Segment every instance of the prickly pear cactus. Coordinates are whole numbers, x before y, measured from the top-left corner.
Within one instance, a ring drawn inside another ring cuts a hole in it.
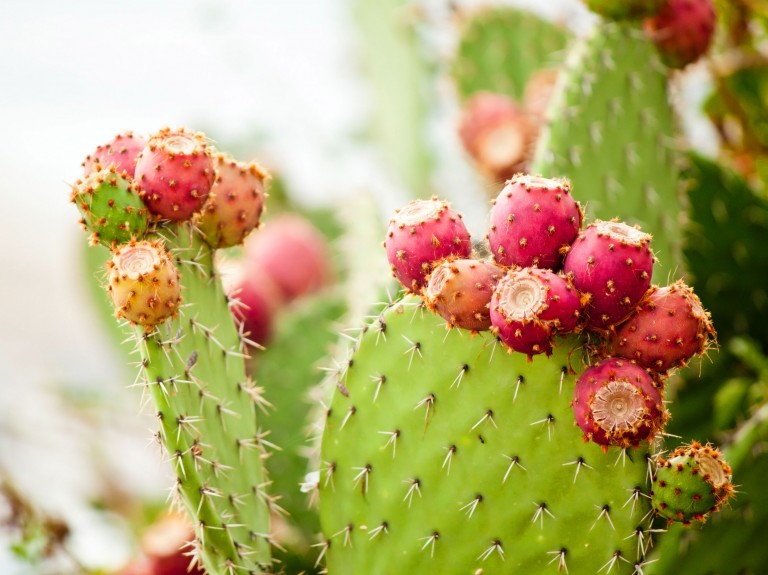
[[[658,60],[653,46],[637,27],[627,24],[601,22],[592,33],[570,51],[549,108],[549,122],[542,131],[530,170],[535,173],[567,176],[585,205],[588,217],[606,219],[617,217],[654,234],[654,251],[660,262],[657,276],[666,276],[681,263],[682,238],[679,217],[682,206],[678,191],[678,173],[675,165],[674,138],[676,122],[668,100],[666,72]]]
[[[457,329],[446,330],[442,321],[423,307],[419,298],[408,297],[388,306],[363,332],[352,357],[338,375],[338,387],[327,415],[318,483],[325,540],[321,544],[330,573],[507,573],[511,572],[630,573],[642,562],[649,536],[642,520],[650,508],[642,493],[649,469],[646,449],[607,449],[585,442],[574,422],[570,404],[574,386],[574,371],[583,367],[577,339],[560,340],[551,357],[538,356],[529,362],[524,354],[507,354],[489,332],[475,334]]]

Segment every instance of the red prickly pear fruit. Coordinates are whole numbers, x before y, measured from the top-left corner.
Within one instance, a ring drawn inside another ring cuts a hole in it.
[[[576,382],[572,404],[576,422],[583,432],[586,440],[590,440],[601,446],[618,446],[624,448],[639,445],[642,441],[650,440],[663,429],[668,417],[663,405],[661,386],[645,369],[623,358],[608,358],[585,370]]]
[[[490,262],[468,259],[456,259],[448,258],[437,265],[431,273],[426,287],[423,291],[424,300],[428,308],[442,317],[452,326],[475,331],[483,331],[491,328],[490,313],[490,300],[497,282],[505,274],[502,269]]]
[[[161,242],[132,241],[114,249],[112,257],[108,262],[108,291],[114,304],[117,317],[145,327],[148,332],[156,325],[175,315],[181,302],[179,273]]]
[[[583,231],[569,249],[564,262],[564,271],[572,280],[574,287],[588,298],[586,309],[587,327],[598,330],[607,329],[620,322],[630,314],[650,286],[654,257],[650,247],[651,236],[622,222],[597,220]]]
[[[141,541],[142,555],[121,571],[119,575],[204,575],[203,569],[188,552],[188,545],[195,537],[194,531],[188,521],[180,517],[169,515],[150,526],[143,535]]]
[[[529,267],[534,266],[556,270],[561,267],[564,253],[576,238],[581,227],[583,216],[581,209],[570,193],[570,185],[567,181],[545,178],[523,174],[518,174],[508,181],[493,203],[490,218],[490,230],[488,238],[493,257],[500,265]]]
[[[673,451],[668,458],[658,457],[651,494],[652,505],[656,514],[667,519],[669,523],[676,522],[690,524],[693,520],[704,522],[709,514],[716,511],[734,495],[734,488],[731,482],[732,471],[730,467],[723,459],[719,450],[709,444],[703,446],[696,441],[691,444],[680,447]]]
[[[415,200],[396,212],[389,223],[384,244],[393,275],[397,278],[406,289],[417,292],[426,285],[426,279],[436,262],[448,257],[469,258],[472,249],[470,236],[460,214],[452,210],[448,203],[434,197],[429,200]]]
[[[216,175],[208,200],[205,204],[197,225],[204,235],[207,242],[214,248],[223,248],[241,244],[247,235],[259,226],[266,196],[265,186],[269,179],[267,172],[254,162],[248,163],[238,162],[223,153],[214,154],[214,163]]]
[[[107,168],[113,164],[118,174],[126,174],[130,179],[134,178],[137,155],[147,146],[147,141],[143,137],[134,135],[131,131],[119,134],[106,144],[98,146],[94,152],[86,157],[82,164],[84,170],[83,174],[87,177],[92,172]]]
[[[492,297],[490,307],[491,328],[500,340],[513,350],[531,356],[542,353],[551,354],[553,336],[575,330],[580,316],[581,304],[579,295],[566,279],[549,270],[532,268],[511,269],[498,283]]]
[[[698,297],[681,279],[671,285],[660,288],[656,286],[651,287],[641,300],[636,311],[609,336],[609,348],[613,355],[629,358],[644,367],[662,373],[672,368],[685,366],[692,357],[704,353],[715,336],[715,331],[710,319],[710,315],[703,307]]]
[[[152,213],[166,219],[177,221],[187,220],[200,211],[207,200],[214,180],[215,170],[210,151],[202,134],[193,133],[182,128],[175,131],[165,128],[150,138],[147,145],[138,156],[135,171],[135,181],[145,193],[144,200]]]
[[[480,92],[470,98],[466,103],[462,112],[459,127],[459,136],[464,147],[476,163],[479,170],[492,180],[502,182],[524,168],[535,136],[535,129],[518,104],[512,99],[506,96],[489,92]]]
[[[247,340],[258,346],[265,346],[270,342],[273,335],[276,315],[284,304],[283,296],[280,288],[267,273],[253,269],[249,269],[225,288],[229,298],[232,315],[240,331]]]
[[[641,18],[655,14],[659,9],[665,0],[584,0],[585,4],[590,10],[607,18],[616,20],[635,19]]]
[[[661,59],[670,68],[680,69],[696,61],[706,53],[711,43],[716,27],[716,15],[713,0],[667,0],[655,16],[645,20],[644,25],[645,31],[656,46]]]
[[[332,277],[331,253],[325,236],[308,220],[296,214],[285,214],[271,219],[260,231],[248,237],[245,246],[246,270],[259,270],[270,278],[279,288],[283,298],[288,302],[317,291],[330,282]]]

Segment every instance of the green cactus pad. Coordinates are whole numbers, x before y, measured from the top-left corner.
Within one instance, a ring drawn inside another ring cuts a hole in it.
[[[665,0],[583,0],[587,7],[594,12],[611,19],[635,19],[655,15],[665,2]]]
[[[108,246],[118,243],[126,243],[132,238],[141,239],[147,231],[149,223],[148,212],[136,188],[130,179],[124,177],[117,173],[114,166],[92,173],[72,187],[71,201],[76,204],[83,217],[81,222],[87,230],[92,232],[92,243],[101,243]]]
[[[326,421],[318,483],[324,541],[320,544],[330,574],[440,573],[445,574],[548,573],[593,574],[599,572],[632,573],[634,564],[641,561],[649,535],[642,525],[649,506],[643,492],[648,471],[647,451],[641,449],[625,451],[586,444],[574,422],[570,405],[575,377],[569,366],[582,369],[577,339],[560,341],[551,357],[538,356],[529,362],[523,354],[508,354],[490,333],[475,334],[457,329],[447,331],[442,319],[425,310],[418,298],[410,296],[386,309],[364,332],[354,354],[340,370],[338,384]]]
[[[469,15],[461,31],[459,44],[452,72],[455,79],[460,99],[465,99],[480,91],[488,91],[507,95],[518,100],[522,98],[525,86],[531,74],[541,69],[559,65],[564,58],[563,51],[569,39],[567,31],[529,12],[507,7],[483,8]]]
[[[172,493],[189,512],[195,526],[201,560],[210,575],[238,572],[262,573],[270,564],[270,510],[275,507],[267,493],[267,483],[262,462],[269,439],[257,420],[259,389],[246,377],[240,337],[235,327],[218,277],[213,274],[212,251],[188,226],[163,229],[163,239],[175,256],[186,304],[179,309],[179,317],[159,326],[149,335],[139,329],[136,333],[141,359],[140,380],[154,399],[161,428],[158,437],[164,445],[177,477]]]
[[[572,183],[574,194],[585,207],[589,218],[608,219],[617,217],[631,224],[637,224],[654,236],[652,247],[660,262],[655,271],[656,277],[664,279],[678,271],[681,261],[681,202],[678,191],[678,175],[673,144],[675,121],[668,99],[666,75],[650,43],[637,28],[613,23],[603,23],[571,51],[549,109],[550,122],[542,131],[530,171],[550,177],[567,177]]]
[[[703,521],[709,513],[717,510],[733,493],[733,487],[731,483],[731,469],[723,460],[718,450],[708,445],[704,446],[694,442],[694,444],[676,449],[668,459],[660,458],[653,480],[652,499],[653,508],[658,515],[670,521],[677,521],[688,523],[694,520]]]

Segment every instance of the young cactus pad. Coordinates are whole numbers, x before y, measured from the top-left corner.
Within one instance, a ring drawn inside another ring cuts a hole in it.
[[[642,561],[649,535],[642,525],[649,507],[645,492],[648,472],[647,446],[625,451],[584,442],[574,420],[571,403],[575,378],[571,366],[582,370],[577,339],[559,340],[551,357],[537,356],[530,362],[523,353],[507,354],[489,331],[476,334],[457,329],[446,330],[444,321],[424,308],[419,297],[411,296],[389,306],[364,331],[346,367],[340,371],[337,388],[325,423],[318,483],[324,540],[320,545],[330,574],[438,573],[445,574],[551,573],[590,574],[604,572],[629,574]]]
[[[141,355],[141,378],[154,399],[160,424],[159,439],[164,445],[177,477],[174,491],[193,519],[201,561],[210,575],[236,572],[261,573],[270,563],[270,516],[271,500],[265,491],[267,482],[262,465],[266,443],[255,414],[260,400],[259,389],[246,377],[240,337],[234,325],[220,281],[214,272],[211,250],[188,225],[164,228],[162,233],[166,247],[171,248],[178,268],[184,301],[176,318],[159,325],[151,333],[145,334],[143,328],[137,328],[136,337]]]
[[[535,173],[567,176],[591,218],[609,219],[617,217],[631,224],[639,224],[644,231],[654,236],[653,249],[661,263],[655,271],[662,278],[678,268],[681,260],[681,205],[678,192],[678,177],[673,149],[675,121],[668,99],[666,74],[650,43],[639,29],[627,24],[601,22],[592,34],[571,50],[549,109],[550,121],[541,134],[530,170]]]

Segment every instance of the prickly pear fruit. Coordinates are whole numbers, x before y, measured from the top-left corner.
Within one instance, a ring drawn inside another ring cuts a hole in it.
[[[141,538],[142,555],[121,571],[118,575],[205,575],[202,567],[194,562],[192,557],[188,554],[189,544],[195,537],[194,531],[188,519],[178,516],[168,515],[150,526]]]
[[[166,128],[149,138],[147,145],[137,157],[135,173],[135,181],[145,193],[144,200],[151,212],[163,218],[178,221],[188,220],[194,214],[200,211],[207,199],[214,179],[215,171],[210,151],[202,134],[191,132],[183,128],[175,131]]]
[[[586,310],[588,328],[596,329],[607,329],[626,318],[633,310],[650,286],[654,257],[649,246],[652,236],[622,222],[597,220],[587,227],[570,247],[564,262],[564,270],[571,278],[576,289],[585,295],[589,293],[589,301]]]
[[[615,445],[624,448],[638,445],[645,440],[650,440],[662,429],[668,417],[663,405],[660,386],[646,370],[628,360],[620,358],[609,358],[586,369],[577,380],[572,403],[576,422],[584,433],[585,438],[603,446]]]
[[[569,281],[546,269],[529,268],[511,269],[498,283],[491,300],[490,315],[493,326],[493,330],[500,339],[513,350],[530,356],[542,353],[551,354],[553,338],[556,334],[569,332],[574,330],[579,320],[581,307],[580,297]]]
[[[450,256],[468,258],[471,252],[471,243],[470,236],[460,214],[451,209],[447,202],[433,198],[429,200],[415,200],[396,212],[389,223],[384,244],[393,275],[398,279],[405,288],[415,292],[426,285],[426,279],[433,267],[434,263]]]
[[[716,15],[713,0],[667,0],[656,15],[645,20],[644,25],[646,32],[656,46],[661,59],[668,67],[680,69],[696,61],[706,53],[712,41],[716,25]]]
[[[171,317],[176,315],[181,300],[179,274],[167,251],[159,241],[133,241],[117,247],[108,263],[108,290],[116,310],[116,316],[145,327],[147,331]]]
[[[564,253],[577,236],[581,227],[583,216],[579,205],[570,194],[570,184],[564,180],[549,179],[525,174],[518,174],[508,181],[494,202],[491,210],[489,240],[494,259],[499,263],[506,266],[538,267],[556,270],[561,267]]]
[[[146,232],[149,224],[147,208],[142,201],[138,189],[130,179],[119,173],[116,165],[111,165],[107,168],[92,172],[83,180],[76,183],[73,187],[70,199],[79,209],[83,217],[81,223],[85,229],[92,232],[91,243],[95,244],[100,242],[108,246],[117,243],[126,243],[132,238],[141,239]]]
[[[695,355],[703,353],[714,336],[715,332],[709,315],[692,289],[680,280],[668,286],[650,288],[641,300],[637,310],[609,336],[609,348],[614,355],[630,358],[643,367],[660,372],[665,372],[674,367],[682,367]]]
[[[147,141],[142,137],[136,136],[131,131],[119,134],[106,144],[97,147],[95,151],[86,157],[82,164],[86,178],[92,172],[107,168],[113,164],[118,174],[126,173],[129,178],[134,178],[137,155],[145,148]]]
[[[206,242],[214,248],[229,247],[240,244],[251,231],[259,226],[266,196],[265,185],[269,178],[267,172],[254,162],[248,163],[238,162],[222,152],[213,155],[216,176],[210,191],[210,196],[204,207],[198,226],[205,236]]]
[[[656,513],[671,522],[679,521],[687,524],[694,520],[703,522],[709,513],[716,511],[733,495],[734,489],[731,480],[731,468],[722,458],[719,450],[709,444],[703,446],[696,441],[689,445],[680,447],[671,453],[668,459],[659,456],[653,480],[651,496],[652,504]]]
[[[465,103],[460,120],[459,135],[465,150],[471,155],[480,171],[494,181],[504,181],[523,169],[532,144],[535,131],[525,114],[514,100],[507,96],[490,92],[480,92],[472,97]]]
[[[449,258],[436,266],[430,275],[428,283],[423,293],[425,302],[428,308],[442,317],[452,326],[475,331],[489,330],[491,324],[489,307],[494,289],[498,281],[504,274],[502,269],[489,262],[469,259],[453,259]]]
[[[249,275],[258,274],[268,275],[279,288],[283,298],[288,302],[305,295],[314,293],[328,283],[332,276],[332,268],[331,251],[324,235],[308,220],[296,214],[284,214],[270,220],[259,232],[249,237],[245,245],[245,265]]]
[[[268,274],[247,273],[242,275],[230,288],[225,288],[229,297],[232,314],[242,333],[247,340],[258,346],[269,344],[273,334],[275,316],[284,303],[283,296],[280,288]]]
[[[660,8],[664,4],[665,0],[584,0],[587,7],[594,12],[607,18],[619,20],[641,18],[655,14]]]

